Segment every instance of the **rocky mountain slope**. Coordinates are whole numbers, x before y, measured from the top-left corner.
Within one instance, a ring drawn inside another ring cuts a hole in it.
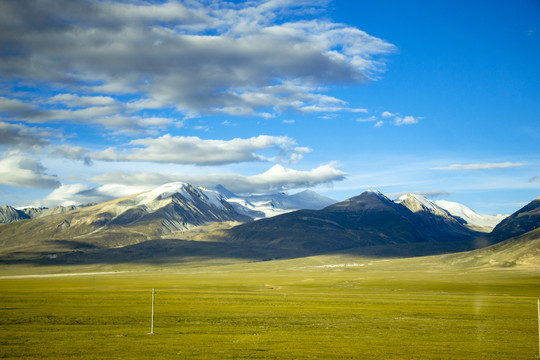
[[[540,227],[540,196],[513,214],[509,216],[499,223],[487,237],[493,241],[497,242],[524,234]]]
[[[16,209],[8,205],[4,206],[0,206],[0,224],[6,224],[15,222],[26,219],[30,219],[30,216],[24,212]]]
[[[478,235],[444,212],[444,217],[427,210],[413,196],[404,201],[408,206],[417,210],[415,213],[402,203],[396,203],[377,191],[367,191],[360,195],[317,211],[302,210],[238,226],[229,231],[229,240],[238,243],[243,243],[247,246],[254,246],[287,249],[292,252],[305,253],[313,252],[318,253],[352,248],[380,246],[392,246],[400,244],[427,243],[447,243],[472,240]]]
[[[214,222],[233,221],[244,222],[252,219],[240,214],[215,191],[195,188],[186,183],[171,183],[141,194],[134,195],[64,213],[41,217],[28,221],[0,226],[0,244],[4,251],[12,247],[18,248],[33,247],[37,244],[50,248],[61,244],[84,248],[96,246],[109,247],[123,246],[159,237],[170,232],[189,229]]]
[[[221,198],[227,201],[239,214],[254,219],[269,217],[301,209],[321,209],[338,201],[320,195],[313,191],[307,190],[291,195],[284,193],[242,196],[233,193],[221,185],[214,187],[214,191],[203,190],[208,193],[218,193]],[[90,204],[84,205],[60,206],[52,208],[38,207],[32,206],[21,208],[14,208],[8,205],[0,207],[0,225],[27,219],[33,219],[51,215],[64,213],[81,207],[90,206]],[[168,186],[168,183],[162,186]]]
[[[446,241],[446,239],[469,239],[473,235],[479,235],[474,233],[466,226],[466,222],[459,218],[453,216],[447,211],[440,207],[434,202],[428,199],[423,196],[409,193],[400,197],[397,202],[403,205],[417,216],[412,220],[421,230],[427,236],[438,241]]]
[[[14,208],[8,205],[0,207],[0,224],[6,224],[22,220],[39,218],[45,216],[60,214],[70,211],[74,210],[81,207],[90,206],[90,205],[57,206],[52,208],[38,207],[34,207]]]
[[[186,183],[170,183],[150,191],[91,206],[51,210],[47,215],[43,208],[33,213],[34,218],[0,226],[0,260],[5,261],[51,261],[55,262],[136,261],[143,259],[179,259],[192,256],[230,256],[256,259],[300,256],[344,251],[360,255],[405,257],[464,251],[482,247],[524,234],[539,227],[540,199],[536,200],[499,224],[491,235],[475,232],[464,218],[453,215],[436,203],[419,195],[408,194],[394,201],[377,191],[367,191],[358,196],[338,203],[309,191],[293,195],[277,194],[272,196],[240,197],[223,188],[219,191],[196,188]],[[6,216],[31,216],[21,210],[4,207]],[[300,206],[320,207],[325,202],[332,204],[319,210],[309,209],[294,211],[288,208]],[[288,212],[254,221],[253,219],[277,213],[276,208]],[[266,208],[275,209],[268,214],[260,210]]]

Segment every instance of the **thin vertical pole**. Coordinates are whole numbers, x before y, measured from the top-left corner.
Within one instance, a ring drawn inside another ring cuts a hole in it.
[[[151,330],[150,334],[154,334],[154,317],[155,293],[155,288],[152,288],[152,303],[151,320]]]
[[[540,358],[540,299],[537,300],[538,312],[538,328],[539,344],[539,354],[538,358]]]

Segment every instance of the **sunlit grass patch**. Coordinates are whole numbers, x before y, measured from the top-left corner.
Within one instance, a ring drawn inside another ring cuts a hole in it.
[[[326,359],[330,358],[377,359],[519,359],[535,357],[537,350],[536,298],[540,296],[540,276],[536,273],[510,271],[472,272],[441,271],[437,272],[393,271],[389,262],[368,271],[360,267],[345,269],[329,268],[299,269],[296,262],[268,263],[215,267],[207,269],[146,270],[141,272],[54,278],[0,280],[0,358],[154,359],[239,359]],[[151,287],[156,287],[155,335],[150,335]]]

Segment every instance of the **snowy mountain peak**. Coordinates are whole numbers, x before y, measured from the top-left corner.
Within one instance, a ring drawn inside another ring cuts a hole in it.
[[[293,171],[291,170],[286,168],[279,164],[276,164],[264,173],[264,174],[268,175],[270,174],[279,175],[287,173]]]
[[[225,201],[222,195],[215,191],[202,188],[195,188],[190,184],[182,182],[175,182],[165,184],[148,192],[138,195],[137,200],[139,200],[136,206],[145,205],[153,209],[161,207],[164,200],[179,196],[193,204],[196,204],[202,202],[213,208],[225,209],[223,202]]]
[[[369,189],[364,192],[367,193],[377,195],[382,195],[382,193],[380,191],[371,189]]]
[[[434,202],[421,195],[409,193],[403,195],[398,198],[396,202],[404,205],[408,207],[411,211],[415,212],[422,211],[427,211],[435,213],[443,213],[446,215],[446,211],[440,207]]]
[[[233,194],[225,200],[235,207],[236,211],[255,218],[271,217],[296,210],[303,209],[307,209],[318,210],[335,203],[336,201],[310,190],[307,190],[291,195],[282,192],[273,194],[257,195],[246,196],[244,197]]]
[[[388,197],[379,191],[377,190],[365,190],[360,196],[364,197],[367,196],[374,197],[385,202],[393,202]]]
[[[157,199],[160,200],[168,198],[177,193],[181,193],[184,197],[188,198],[192,197],[188,193],[187,189],[192,188],[189,184],[182,182],[174,182],[162,185],[148,192],[138,195],[142,198],[141,203],[146,203]]]
[[[385,200],[389,199],[384,195],[384,194],[377,190],[374,190],[370,189],[365,191],[359,196],[365,195],[363,196],[372,196]]]

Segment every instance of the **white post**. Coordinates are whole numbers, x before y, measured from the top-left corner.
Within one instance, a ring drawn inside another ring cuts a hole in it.
[[[538,312],[538,328],[539,344],[539,354],[538,358],[540,358],[540,299],[537,300]]]
[[[151,320],[151,330],[150,334],[154,334],[154,314],[155,296],[155,288],[152,288],[152,303]]]

